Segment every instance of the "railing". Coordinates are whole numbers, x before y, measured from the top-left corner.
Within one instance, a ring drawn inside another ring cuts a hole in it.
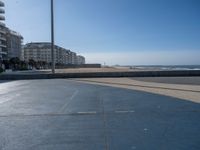
[[[5,37],[1,37],[0,35],[0,40],[6,41],[6,38]]]
[[[1,29],[0,28],[0,33],[6,34],[6,31]]]
[[[0,51],[1,56],[2,54],[7,55],[7,52]]]
[[[1,44],[0,43],[0,47],[2,47],[6,48],[8,46]]]

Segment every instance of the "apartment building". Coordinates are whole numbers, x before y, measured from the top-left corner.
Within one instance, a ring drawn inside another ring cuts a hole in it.
[[[66,50],[65,57],[65,64],[70,64],[70,56],[71,58],[70,54],[71,56],[71,51],[70,50]]]
[[[29,43],[23,46],[23,52],[24,60],[27,62],[32,59],[32,60],[37,61],[44,61],[48,63],[51,63],[51,43],[47,42],[36,42],[32,43]],[[79,56],[74,52],[73,52],[68,49],[63,48],[56,45],[55,45],[54,49],[54,53],[55,63],[58,64],[74,64],[72,65],[81,64],[85,64],[85,59],[84,57],[79,55]]]
[[[78,55],[77,58],[77,63],[78,65],[85,64],[85,57],[84,57],[80,55]]]
[[[7,28],[4,22],[5,20],[4,13],[5,15],[5,10],[2,8],[4,8],[4,4],[1,0],[0,3],[0,60],[9,60],[10,58],[17,57],[21,59],[22,59],[22,48],[21,46],[23,38],[20,34]]]
[[[6,30],[6,39],[7,53],[7,57],[8,59],[12,58],[17,57],[21,60],[23,60],[22,47],[23,37],[18,33],[9,29],[8,27]]]
[[[4,4],[1,0],[0,2],[0,60],[2,60],[6,59],[7,55],[6,42],[6,36],[5,38],[6,34],[6,28],[4,23],[5,19],[4,14],[5,12],[3,8],[4,8]]]
[[[77,64],[77,54],[75,52],[71,52],[70,50],[69,57],[69,64]]]
[[[44,61],[48,63],[50,63],[52,61],[51,58],[51,43],[46,42],[43,42],[39,43],[29,43],[23,46],[25,47],[23,48],[24,54],[24,60],[28,62],[31,58],[32,59],[35,61]],[[70,50],[67,50],[61,47],[55,45],[54,49],[54,53],[55,63],[58,64],[68,64],[68,56],[67,52]]]

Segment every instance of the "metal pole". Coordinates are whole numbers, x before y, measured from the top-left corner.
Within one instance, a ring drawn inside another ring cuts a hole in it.
[[[52,73],[55,74],[55,64],[54,49],[54,4],[53,0],[51,0],[51,49],[52,63]]]

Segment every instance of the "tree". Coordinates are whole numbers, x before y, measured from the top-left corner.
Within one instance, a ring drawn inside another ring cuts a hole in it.
[[[29,59],[28,65],[29,64],[32,68],[35,67],[36,67],[36,61],[32,59]]]
[[[2,63],[3,64],[5,65],[5,69],[9,69],[10,68],[10,64],[9,60],[3,60]]]
[[[9,64],[11,65],[11,68],[15,70],[19,68],[20,64],[20,59],[18,57],[14,57],[9,60]]]

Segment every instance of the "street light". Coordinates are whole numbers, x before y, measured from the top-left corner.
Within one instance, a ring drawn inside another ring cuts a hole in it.
[[[52,74],[55,74],[55,65],[54,50],[54,2],[55,1],[51,0],[51,49],[52,63]]]

